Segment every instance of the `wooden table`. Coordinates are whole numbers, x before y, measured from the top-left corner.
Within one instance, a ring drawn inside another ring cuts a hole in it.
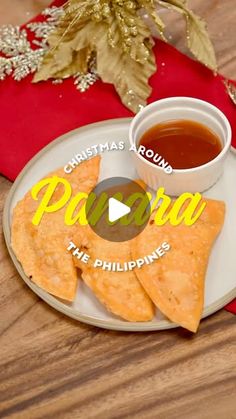
[[[17,273],[8,255],[1,232],[0,246],[0,418],[97,418],[140,418],[187,419],[236,418],[236,324],[234,315],[223,310],[203,321],[199,331],[195,336],[181,329],[153,333],[123,333],[103,330],[78,323],[54,311],[29,290]],[[190,3],[196,11],[207,19],[216,50],[221,72],[236,79],[236,15],[235,0],[195,0]],[[166,17],[171,23],[172,42],[184,51],[181,35],[182,24],[178,16],[170,14]],[[11,185],[9,181],[0,177],[0,212]],[[1,7],[10,3],[4,0]],[[46,2],[38,1],[38,7]],[[30,3],[23,0],[21,4]],[[1,13],[1,22],[4,17]]]

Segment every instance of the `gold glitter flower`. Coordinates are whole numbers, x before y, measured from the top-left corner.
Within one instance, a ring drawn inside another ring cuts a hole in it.
[[[152,49],[154,43],[149,25],[142,17],[144,10],[149,16],[162,38],[164,38],[164,24],[157,13],[157,5],[173,9],[185,15],[187,26],[187,44],[197,59],[212,69],[216,71],[216,62],[213,48],[206,31],[204,23],[192,11],[188,9],[185,0],[69,0],[65,6],[65,11],[56,28],[48,38],[50,49],[46,54],[40,67],[34,78],[34,83],[42,80],[64,78],[78,74],[87,73],[91,57],[95,57],[97,75],[105,82],[113,84],[123,103],[135,113],[144,105],[151,92],[151,88],[148,83],[149,78],[156,70],[155,58]]]

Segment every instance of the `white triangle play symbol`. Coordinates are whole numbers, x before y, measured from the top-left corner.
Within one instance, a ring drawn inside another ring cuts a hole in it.
[[[131,212],[131,208],[114,198],[109,198],[108,205],[109,203],[108,212],[108,216],[109,222],[113,222],[117,220],[127,214]]]

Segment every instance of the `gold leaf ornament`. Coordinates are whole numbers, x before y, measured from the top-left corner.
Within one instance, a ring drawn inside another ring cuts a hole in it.
[[[86,6],[84,3],[79,12],[76,8],[74,15],[70,9],[61,19],[58,26],[48,39],[49,50],[45,55],[42,64],[34,77],[33,82],[37,82],[49,79],[50,78],[67,78],[79,72],[84,73],[87,71],[88,63],[91,53],[88,43],[82,36],[79,30],[90,23],[91,25],[90,19],[82,19]],[[78,43],[78,33],[80,38]]]
[[[187,6],[187,1],[182,0],[156,0],[157,3],[163,7],[174,10],[184,15],[186,20],[187,38],[187,45],[190,50],[195,57],[202,63],[214,71],[217,71],[217,64],[214,49],[206,29],[206,23],[198,16],[190,10]]]
[[[101,49],[98,44],[97,55],[97,71],[101,78],[105,82],[112,83],[120,97],[123,104],[136,113],[144,106],[146,105],[146,100],[151,93],[151,88],[148,83],[148,79],[156,70],[154,53],[153,55],[152,50],[145,65],[132,59],[129,55],[123,52],[118,48],[112,48],[105,42]]]
[[[89,71],[90,56],[95,56],[97,73],[102,81],[113,84],[123,103],[131,110],[136,113],[145,104],[151,92],[151,88],[148,82],[150,77],[156,70],[155,58],[152,48],[154,43],[149,25],[142,16],[144,10],[154,24],[161,37],[163,38],[164,25],[157,12],[157,4],[167,7],[171,7],[185,15],[187,20],[188,40],[189,47],[198,59],[211,68],[215,69],[214,52],[206,32],[204,24],[188,9],[184,1],[176,0],[165,1],[161,0],[69,0],[65,5],[65,12],[56,28],[48,38],[49,50],[45,55],[41,65],[33,80],[35,82],[52,78],[65,78],[80,73],[84,74]]]
[[[132,13],[134,9],[130,9],[126,15],[126,21],[132,24],[131,28],[126,32],[123,39],[121,35],[123,31],[122,22],[120,26],[116,18],[116,12],[109,17],[108,25],[110,29],[110,40],[108,43],[106,30],[100,34],[96,42],[97,64],[97,71],[103,81],[108,83],[112,83],[120,97],[123,104],[136,113],[146,104],[146,100],[150,96],[151,88],[148,82],[149,78],[156,70],[155,56],[152,50],[153,44],[151,37],[150,30],[145,24],[141,17]],[[135,27],[136,33],[132,36],[131,29]]]

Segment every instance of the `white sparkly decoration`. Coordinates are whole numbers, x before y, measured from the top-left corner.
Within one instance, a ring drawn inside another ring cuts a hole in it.
[[[30,74],[35,72],[38,68],[42,60],[44,53],[45,52],[41,49],[37,49],[39,50],[32,50],[28,51],[24,54],[20,54],[11,58],[12,65],[13,69],[13,76],[16,81],[20,81],[21,80]]]
[[[20,28],[16,26],[17,27],[15,27],[11,25],[5,25],[0,28],[0,48],[1,52],[7,56],[15,56],[19,54],[23,54],[28,51],[29,47],[30,49],[30,44],[27,39],[27,34],[25,30],[20,30]]]
[[[28,38],[26,29],[21,29],[17,26],[7,25],[0,27],[0,81],[11,75],[16,81],[20,81],[28,75],[37,71],[48,48],[48,38],[57,25],[59,20],[63,16],[64,12],[63,7],[56,7],[46,8],[41,14],[45,17],[45,21],[27,23],[26,28],[33,33],[35,37],[31,43]],[[74,75],[74,83],[77,89],[81,92],[86,91],[98,78],[95,67],[95,60],[93,57],[90,62],[90,72],[86,73],[87,74],[78,73]],[[58,84],[63,82],[62,78],[53,81],[54,84]]]
[[[99,77],[96,70],[96,60],[94,56],[92,57],[91,58],[89,64],[90,72],[84,74],[80,72],[74,75],[74,83],[76,87],[80,92],[84,92],[91,86],[99,79]]]
[[[12,66],[11,62],[7,59],[3,57],[0,57],[0,80],[4,80],[6,76],[11,74],[12,72]]]
[[[42,48],[48,48],[47,40],[49,36],[56,27],[59,20],[63,15],[64,11],[62,7],[56,7],[54,6],[50,8],[46,8],[42,13],[43,16],[45,16],[46,20],[42,22],[33,22],[26,25],[27,28],[31,30],[34,34],[36,39],[32,41],[34,44]]]
[[[3,54],[0,58],[0,80],[4,80],[7,76],[12,75],[14,79],[18,81],[22,79],[31,73],[35,72],[42,60],[44,53],[42,49],[33,50],[30,43],[27,38],[27,34],[26,30],[15,27],[11,25],[5,25],[0,28],[0,52]]]
[[[95,74],[91,73],[81,74],[83,73],[77,73],[74,77],[74,83],[77,89],[81,92],[85,92],[89,87],[95,83],[98,78],[99,77]]]
[[[44,55],[48,48],[47,42],[47,38],[52,31],[55,28],[59,18],[64,13],[63,8],[52,7],[44,10],[43,15],[46,16],[46,21],[40,22],[30,23],[26,25],[26,28],[33,32],[35,37],[31,44],[28,38],[26,29],[21,29],[17,26],[9,25],[5,25],[0,28],[0,53],[3,53],[0,57],[0,80],[4,80],[7,76],[12,75],[15,80],[19,81],[37,70],[42,60]],[[34,44],[34,48],[32,48],[32,44]]]

